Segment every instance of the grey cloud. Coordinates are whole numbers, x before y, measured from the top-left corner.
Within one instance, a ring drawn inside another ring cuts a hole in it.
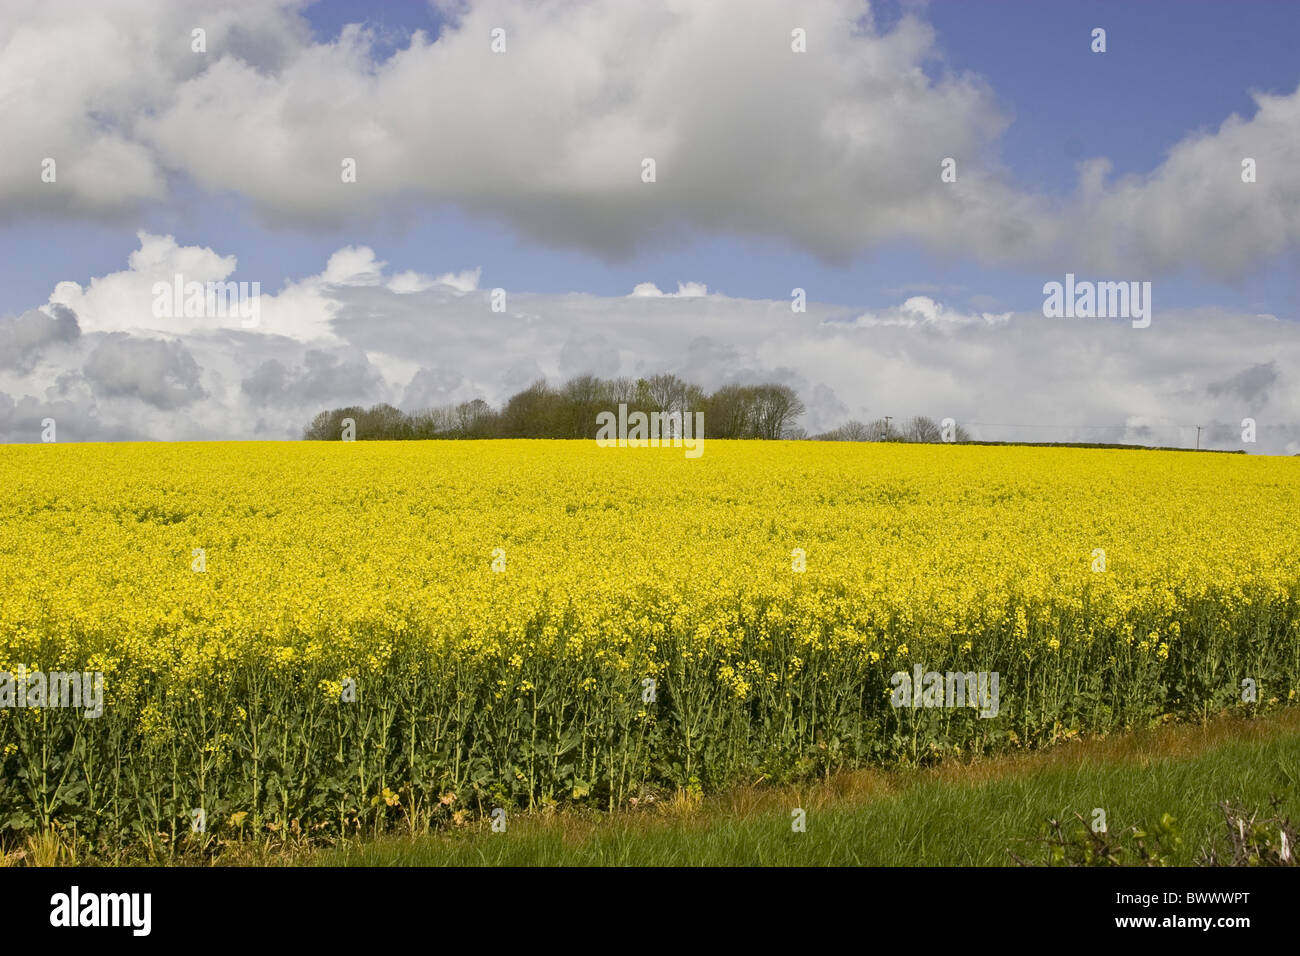
[[[804,400],[807,410],[804,426],[808,433],[814,434],[829,430],[854,417],[847,406],[839,399],[834,390],[823,384],[817,384],[807,394]]]
[[[1207,388],[1210,396],[1231,395],[1238,397],[1247,402],[1261,401],[1266,399],[1269,387],[1278,381],[1278,372],[1276,360],[1250,366],[1228,379],[1220,382],[1211,383]]]
[[[560,374],[566,378],[584,374],[602,373],[607,376],[617,374],[620,367],[620,359],[618,350],[603,334],[570,336],[559,349],[558,363]]]
[[[455,403],[475,397],[461,393],[466,381],[462,375],[454,371],[440,367],[428,367],[419,369],[405,388],[400,406],[407,411],[419,411]]]
[[[497,376],[498,387],[497,394],[492,397],[499,398],[527,387],[537,380],[545,378],[546,374],[538,363],[531,359],[525,359],[513,363]]]
[[[259,364],[254,371],[243,379],[241,386],[243,393],[256,401],[270,403],[278,402],[285,392],[290,375],[288,369],[277,359],[269,359]]]
[[[191,404],[206,394],[200,384],[200,369],[189,351],[180,342],[138,338],[122,333],[112,333],[102,337],[87,357],[82,372],[97,396],[136,398],[159,409],[170,410]]]
[[[263,362],[241,381],[241,392],[257,403],[275,406],[347,405],[380,400],[386,397],[387,388],[381,372],[371,364],[363,353],[347,350],[333,352],[322,349],[309,349],[303,354],[301,366],[289,368],[275,358]]]
[[[52,344],[74,342],[81,334],[75,313],[67,307],[58,304],[50,306],[52,316],[38,309],[29,310],[13,318],[0,320],[0,368],[28,370],[43,348]]]
[[[151,436],[145,431],[126,423],[104,421],[100,419],[94,402],[89,400],[67,400],[58,398],[42,401],[30,395],[21,396],[17,399],[0,392],[0,443],[35,443],[43,441],[46,420],[53,420],[55,440],[61,442],[108,441],[131,441],[148,440]]]

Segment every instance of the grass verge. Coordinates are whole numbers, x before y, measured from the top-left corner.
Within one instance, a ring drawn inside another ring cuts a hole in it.
[[[1048,820],[1062,820],[1065,831],[1079,831],[1102,808],[1111,836],[1135,826],[1152,833],[1172,817],[1177,837],[1161,843],[1163,863],[1193,866],[1208,847],[1228,860],[1222,801],[1271,817],[1300,818],[1300,706],[1252,719],[1225,716],[1200,724],[1173,724],[1111,737],[1069,740],[1048,750],[966,761],[948,761],[930,768],[839,773],[812,784],[778,787],[760,784],[705,798],[682,792],[669,799],[644,799],[634,808],[612,812],[567,810],[510,816],[505,832],[493,832],[488,820],[416,835],[371,837],[323,848],[293,842],[233,841],[218,846],[215,855],[181,853],[165,861],[85,859],[54,833],[29,840],[24,850],[0,856],[0,866],[167,862],[181,865],[456,866],[1013,866],[1015,855],[1037,864],[1048,860]],[[794,832],[795,810],[805,811],[806,831]]]
[[[1154,827],[1167,813],[1175,819],[1180,841],[1166,847],[1169,864],[1192,865],[1201,849],[1219,843],[1225,826],[1220,801],[1268,811],[1271,797],[1283,799],[1276,811],[1297,819],[1300,808],[1300,707],[1252,720],[1224,718],[1203,724],[1167,726],[1115,737],[1066,743],[1047,751],[916,770],[845,773],[813,785],[783,788],[752,787],[705,799],[679,797],[642,809],[604,814],[552,813],[509,818],[505,833],[492,832],[488,823],[417,837],[392,837],[350,844],[295,860],[325,865],[502,866],[602,865],[665,866],[1010,865],[1013,852],[1034,862],[1046,860],[1042,826],[1051,818],[1079,826],[1075,812],[1091,822],[1095,808],[1103,809],[1111,833],[1130,826]],[[794,832],[792,812],[806,811],[806,832]]]

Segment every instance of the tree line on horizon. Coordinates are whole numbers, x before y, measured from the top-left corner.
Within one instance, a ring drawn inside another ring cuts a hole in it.
[[[830,431],[807,437],[811,440],[836,441],[856,441],[863,442],[874,441],[916,443],[944,443],[944,438],[941,424],[926,416],[915,416],[895,424],[892,418],[879,418],[869,422],[852,420]],[[964,443],[972,441],[969,433],[961,425],[954,425],[952,442]]]
[[[830,432],[809,436],[796,422],[807,409],[793,388],[781,383],[727,384],[710,393],[669,373],[647,377],[603,379],[592,375],[579,375],[556,387],[541,379],[511,396],[497,409],[481,398],[408,413],[386,402],[371,407],[351,406],[321,411],[304,430],[304,440],[341,440],[346,419],[352,419],[355,440],[486,439],[496,438],[595,439],[598,429],[597,416],[626,404],[629,414],[636,411],[665,414],[704,412],[705,438],[730,439],[799,439],[856,441],[941,441],[940,427],[928,418],[914,418],[896,428],[885,418],[870,424],[852,421]],[[965,437],[959,428],[958,441]]]

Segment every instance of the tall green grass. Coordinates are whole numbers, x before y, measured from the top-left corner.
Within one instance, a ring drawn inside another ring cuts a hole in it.
[[[510,866],[598,865],[663,866],[811,866],[876,865],[1011,866],[1013,853],[1036,862],[1045,858],[1040,829],[1053,817],[1076,825],[1075,812],[1090,820],[1095,807],[1104,809],[1112,833],[1134,825],[1151,828],[1167,813],[1174,817],[1182,842],[1168,848],[1172,865],[1192,865],[1198,853],[1224,835],[1220,800],[1267,810],[1272,796],[1283,798],[1281,812],[1300,819],[1300,713],[1291,712],[1252,722],[1226,719],[1204,727],[1171,727],[1136,735],[1067,744],[1050,753],[947,765],[939,769],[850,774],[811,786],[747,790],[652,812],[620,812],[595,818],[569,813],[511,818],[502,834],[481,826],[415,839],[387,838],[345,847],[310,857],[323,865]],[[791,813],[797,806],[806,810],[807,832],[793,833]]]

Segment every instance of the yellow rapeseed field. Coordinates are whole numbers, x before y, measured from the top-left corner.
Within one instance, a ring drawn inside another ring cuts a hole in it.
[[[16,831],[75,822],[101,844],[179,837],[202,806],[211,830],[319,826],[330,833],[463,808],[590,800],[613,806],[647,787],[717,787],[744,776],[792,777],[838,766],[1047,742],[1061,735],[1292,699],[1300,682],[1300,459],[1131,451],[842,443],[710,441],[698,460],[672,449],[600,448],[591,442],[475,442],[44,445],[0,448],[0,672],[75,670],[104,673],[104,716],[91,720],[69,709],[0,707],[0,823]],[[892,707],[890,676],[916,668],[1000,673],[999,714]]]

